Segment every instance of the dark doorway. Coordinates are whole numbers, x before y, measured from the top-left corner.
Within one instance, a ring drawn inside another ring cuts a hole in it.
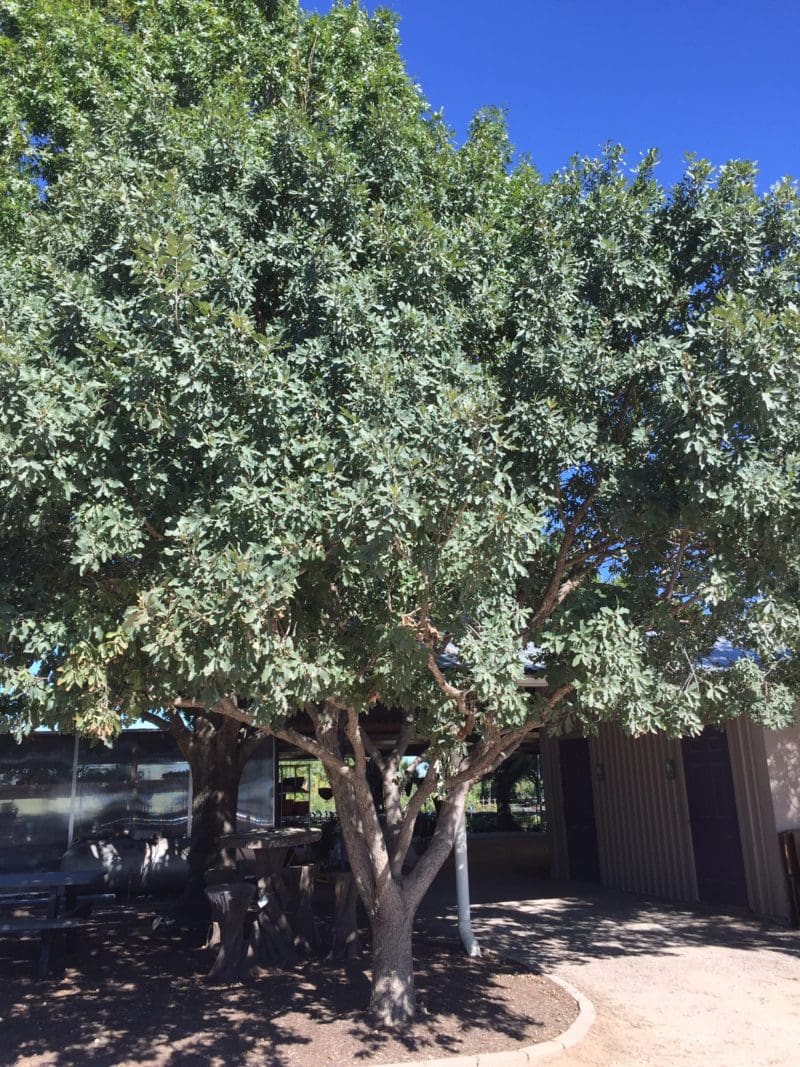
[[[578,880],[600,881],[600,870],[595,815],[592,776],[588,740],[581,738],[561,741],[559,747],[564,813],[570,877]]]
[[[748,899],[735,795],[726,734],[714,728],[706,727],[698,737],[683,739],[682,747],[693,847],[700,900],[711,903],[747,907]]]

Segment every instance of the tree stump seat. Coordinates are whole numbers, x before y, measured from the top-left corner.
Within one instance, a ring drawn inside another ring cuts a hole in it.
[[[257,914],[251,930],[248,954],[252,960],[266,967],[274,966],[285,967],[293,966],[297,962],[296,941],[295,933],[287,912],[288,894],[282,875],[273,874],[260,878],[258,882]]]
[[[292,914],[292,924],[295,932],[294,943],[296,948],[308,951],[320,949],[320,941],[313,909],[313,900],[317,867],[313,864],[296,864],[283,869],[282,876],[287,892],[287,905]]]
[[[211,907],[213,920],[219,926],[219,947],[216,959],[207,977],[210,982],[233,982],[245,977],[247,965],[247,954],[245,948],[244,933],[247,913],[256,893],[256,887],[250,883],[239,881],[208,886],[205,891]]]

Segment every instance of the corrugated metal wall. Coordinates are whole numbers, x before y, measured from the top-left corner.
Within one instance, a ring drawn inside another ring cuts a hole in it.
[[[726,729],[736,800],[747,886],[749,906],[758,914],[790,920],[791,911],[775,823],[764,734],[763,729],[755,726],[748,720],[740,719],[728,723]]]
[[[597,737],[590,739],[590,750],[595,776],[595,801],[602,882],[629,891],[683,901],[697,900],[697,887],[680,744],[663,735],[649,735],[634,739],[612,726],[601,726]],[[601,776],[597,772],[598,764],[602,766]]]
[[[618,729],[604,724],[596,737],[589,739],[602,884],[629,891],[679,901],[697,901],[698,894],[681,745],[662,734],[631,738]],[[789,919],[790,910],[773,812],[764,731],[745,720],[735,720],[726,726],[750,908],[760,915]],[[564,823],[558,740],[541,737],[541,748],[553,864],[553,878],[569,877],[568,850]]]

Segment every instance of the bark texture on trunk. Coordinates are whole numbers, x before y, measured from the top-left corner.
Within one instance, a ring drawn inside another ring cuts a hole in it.
[[[234,865],[233,856],[221,856],[217,843],[220,834],[235,831],[239,782],[242,768],[250,750],[242,742],[240,724],[231,719],[196,713],[190,726],[174,720],[166,728],[175,739],[191,770],[192,786],[191,806],[192,818],[189,846],[187,883],[175,910],[176,918],[191,925],[207,919],[209,915],[208,901],[205,895],[205,872],[210,867],[225,864]]]
[[[396,741],[389,752],[371,737],[357,707],[334,700],[304,709],[314,727],[313,739],[288,723],[275,733],[323,763],[331,786],[355,884],[368,916],[372,931],[372,978],[371,1013],[379,1026],[401,1031],[414,1021],[415,1007],[412,937],[413,920],[424,895],[452,849],[471,783],[513,754],[532,727],[527,723],[506,731],[494,728],[470,744],[465,755],[459,748],[475,729],[475,717],[464,692],[447,683],[432,652],[428,658],[432,673],[443,692],[454,700],[464,724],[454,736],[453,752],[439,754],[432,742],[425,754],[426,769],[405,805],[403,799],[405,780],[420,763],[420,756],[409,766],[403,763],[412,735],[416,717],[407,713]],[[412,842],[416,818],[437,792],[444,795],[432,840],[410,871],[405,861]],[[548,708],[561,700],[571,688],[562,686],[549,698]],[[382,797],[376,795],[380,775]],[[384,809],[385,819],[379,819],[378,808]]]
[[[521,828],[514,818],[511,808],[511,803],[515,787],[522,777],[530,773],[533,767],[533,757],[526,755],[514,755],[496,768],[493,776],[495,797],[497,806],[497,830],[507,832],[516,831]]]
[[[409,908],[400,887],[395,887],[386,897],[372,919],[372,985],[370,1011],[378,1025],[386,1029],[403,1030],[414,1021],[416,1007],[413,959],[412,932],[415,909]]]
[[[228,751],[220,743],[196,745],[190,761],[193,791],[192,800],[192,827],[189,852],[189,881],[193,888],[204,891],[204,873],[209,867],[221,865],[234,865],[231,858],[221,854],[217,844],[218,836],[235,830],[238,798],[239,770],[235,742],[232,751]]]

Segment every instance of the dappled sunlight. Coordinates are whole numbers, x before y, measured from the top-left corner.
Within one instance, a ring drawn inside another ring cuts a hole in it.
[[[572,882],[565,896],[545,896],[476,905],[473,909],[473,925],[477,935],[499,951],[546,972],[562,964],[582,964],[605,958],[640,955],[661,956],[680,953],[694,946],[749,949],[760,948],[800,958],[800,943],[795,933],[777,925],[757,921],[742,915],[726,915],[698,906],[683,906],[651,901],[633,895],[587,886],[579,896]],[[446,925],[453,921],[452,912],[445,909],[439,920]],[[554,884],[543,882],[539,884],[542,893],[553,893]]]
[[[178,1064],[268,1064],[272,1067],[294,1067],[316,1063],[375,1063],[467,1053],[475,1042],[494,1050],[546,1040],[563,1031],[574,1016],[575,1003],[558,988],[492,953],[476,961],[465,957],[456,942],[423,925],[415,931],[415,961],[418,1013],[416,1026],[402,1036],[379,1032],[365,1011],[370,995],[369,957],[340,964],[314,956],[285,971],[254,968],[248,981],[223,987],[204,982],[213,954],[178,933],[157,934],[152,931],[153,903],[143,901],[132,906],[99,908],[74,957],[58,953],[55,970],[46,980],[35,982],[36,941],[0,942],[0,1016],[12,1062],[63,1067],[73,1064],[101,1067],[131,1063],[160,1067]]]
[[[520,970],[513,962],[492,958],[493,975],[487,976],[485,966],[464,956],[453,942],[436,941],[426,931],[417,935],[417,941],[425,946],[416,948],[415,957],[417,961],[429,950],[445,945],[453,954],[439,956],[427,962],[424,974],[417,976],[416,987],[419,1016],[430,1025],[422,1038],[413,1032],[396,1038],[408,1054],[409,1058],[454,1055],[460,1051],[460,1043],[451,1033],[440,1030],[440,1016],[445,1013],[440,995],[448,983],[453,981],[453,968],[457,965],[459,992],[465,1017],[460,1024],[461,1035],[468,1038],[471,1033],[489,1030],[498,1036],[496,1048],[501,1049],[520,1042],[521,1034],[528,1030],[544,1027],[542,1020],[500,1004],[493,994],[503,989],[502,977],[515,974]],[[373,1028],[366,1019],[353,1024],[350,1032],[364,1044],[359,1057],[363,1062],[371,1062],[392,1039],[386,1034]],[[533,1035],[529,1043],[545,1039]]]

